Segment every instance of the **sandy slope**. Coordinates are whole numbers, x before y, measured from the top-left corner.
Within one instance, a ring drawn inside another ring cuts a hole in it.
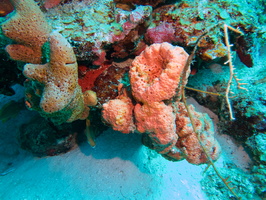
[[[134,134],[125,135],[110,129],[97,138],[97,146],[93,149],[85,142],[72,151],[65,154],[53,157],[37,158],[19,148],[17,143],[15,137],[19,130],[19,126],[34,117],[34,112],[24,110],[15,118],[10,120],[4,124],[0,122],[0,174],[0,200],[61,200],[65,199],[70,200],[106,200],[110,199],[137,200],[145,199],[150,200],[194,200],[207,199],[201,189],[200,180],[203,178],[201,173],[206,165],[198,166],[187,163],[187,161],[175,162],[169,162],[156,153],[143,146],[140,141],[140,135]],[[16,99],[23,95],[22,88],[18,86],[17,90],[20,91],[16,96],[10,97],[5,97],[1,96],[1,106],[7,101],[11,99]],[[222,165],[224,159],[220,158],[216,165]],[[228,148],[230,154],[237,150]],[[224,143],[231,140],[227,138]],[[9,172],[5,176],[5,172]]]
[[[191,165],[184,161],[176,163],[169,162],[140,144],[140,137],[137,135],[125,135],[111,131],[106,132],[97,139],[97,147],[93,150],[88,144],[84,143],[74,150],[66,154],[54,157],[41,158],[34,158],[28,155],[15,166],[15,170],[4,176],[0,176],[0,200],[14,199],[19,200],[25,199],[29,200],[40,199],[204,199],[199,184],[201,167]]]

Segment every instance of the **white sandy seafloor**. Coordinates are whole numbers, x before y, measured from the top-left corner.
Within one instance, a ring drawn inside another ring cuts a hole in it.
[[[141,139],[140,135],[134,134],[125,135],[110,129],[102,134],[96,139],[97,145],[94,149],[84,142],[75,149],[65,154],[53,157],[37,158],[32,156],[31,154],[20,149],[16,141],[16,134],[18,133],[20,125],[28,121],[35,116],[34,112],[23,110],[17,117],[10,120],[3,124],[0,121],[0,174],[0,200],[69,200],[106,200],[110,199],[133,200],[139,200],[143,199],[152,200],[193,200],[208,199],[201,188],[200,181],[203,177],[202,173],[206,165],[197,166],[190,164],[185,160],[178,162],[170,162],[141,144]],[[225,159],[225,154],[230,154],[230,157],[238,167],[245,169],[250,161],[247,155],[241,147],[235,146],[229,136],[221,138],[224,149],[223,154],[215,164],[219,167],[223,167],[224,162],[233,162]],[[16,90],[21,92],[11,97],[0,96],[0,106],[12,99],[18,99],[23,96],[22,87],[16,86]]]

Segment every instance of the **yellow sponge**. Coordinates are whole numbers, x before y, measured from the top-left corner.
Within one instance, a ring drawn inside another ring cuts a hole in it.
[[[15,41],[17,44],[8,45],[6,49],[12,59],[21,61],[29,63],[41,63],[42,57],[42,46],[47,40],[51,31],[51,29],[46,20],[44,15],[41,11],[36,3],[32,0],[11,0],[12,3],[15,9],[11,15],[14,14],[9,19],[2,24],[3,34]]]
[[[60,34],[56,32],[50,33],[49,43],[50,41],[50,62],[42,65],[40,64],[28,64],[24,66],[23,74],[31,81],[37,82],[39,84],[43,85],[43,89],[39,90],[35,90],[35,94],[39,93],[40,99],[39,105],[41,110],[39,110],[43,116],[45,115],[52,118],[58,116],[62,117],[69,122],[73,121],[77,119],[83,119],[87,117],[89,113],[88,112],[89,110],[88,105],[84,105],[84,99],[81,88],[78,84],[78,68],[75,55],[73,50],[71,46],[65,38]],[[36,107],[36,105],[32,105],[29,100],[27,104],[28,108],[32,108]],[[29,98],[32,95],[25,95]],[[96,99],[95,94],[92,98]]]

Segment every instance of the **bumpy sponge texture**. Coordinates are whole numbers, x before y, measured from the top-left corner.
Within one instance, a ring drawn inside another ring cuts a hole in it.
[[[51,29],[46,20],[44,15],[41,11],[36,3],[32,0],[10,0],[15,8],[15,11],[13,11],[12,16],[2,24],[3,34],[15,41],[17,44],[8,45],[6,49],[12,59],[34,64],[41,63],[42,57],[42,46],[47,40],[51,31]]]
[[[188,55],[182,47],[174,46],[166,42],[161,44],[154,44],[148,47],[138,56],[134,60],[130,69],[130,81],[132,88],[133,96],[139,101],[143,103],[146,102],[148,103],[153,102],[159,102],[163,100],[169,99],[175,95],[175,91],[179,84],[180,76],[186,63]]]

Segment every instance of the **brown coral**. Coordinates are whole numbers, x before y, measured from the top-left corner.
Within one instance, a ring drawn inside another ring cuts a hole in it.
[[[122,68],[118,67],[113,64],[101,74],[97,77],[94,83],[94,87],[90,88],[97,93],[98,102],[97,106],[101,108],[103,104],[107,102],[112,99],[115,99],[119,95],[118,90],[118,86],[122,81],[123,78],[128,71],[128,65],[125,66],[127,67]]]

